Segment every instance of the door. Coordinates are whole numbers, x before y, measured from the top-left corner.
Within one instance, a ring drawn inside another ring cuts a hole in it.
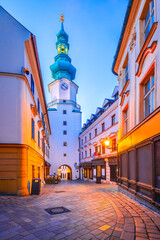
[[[115,165],[110,165],[110,181],[112,181],[116,182],[117,181],[116,170],[117,166]]]
[[[97,172],[96,170],[97,174],[97,177],[101,177],[101,166],[98,165],[97,168]]]
[[[87,168],[87,180],[89,180],[89,168]]]

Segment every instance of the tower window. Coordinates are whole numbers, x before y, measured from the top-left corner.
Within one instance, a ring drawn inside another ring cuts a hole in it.
[[[63,121],[63,125],[67,125],[67,121]]]
[[[63,110],[63,114],[67,114],[67,110]]]
[[[64,153],[64,157],[68,156],[66,155],[68,154]]]
[[[63,146],[67,146],[67,142],[63,142]]]
[[[95,130],[95,136],[97,136],[97,127]]]
[[[67,135],[67,130],[64,130],[63,133],[63,135]]]

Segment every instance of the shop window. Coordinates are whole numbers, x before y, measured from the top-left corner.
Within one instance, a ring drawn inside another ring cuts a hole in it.
[[[89,178],[92,179],[93,179],[93,173],[92,169],[89,169]]]
[[[102,123],[102,132],[105,131],[105,123]]]
[[[84,169],[84,177],[87,178],[87,169]]]
[[[97,166],[97,172],[96,170],[97,174],[97,177],[101,177],[101,166]]]
[[[154,75],[151,75],[147,81],[144,85],[143,89],[144,95],[144,118],[146,118],[150,113],[154,111],[155,107],[155,79]]]
[[[155,145],[155,163],[156,167],[155,165],[156,171],[156,188],[160,189],[160,160],[159,162],[160,158],[160,140],[156,142]]]
[[[147,12],[144,18],[144,41],[145,41],[152,27],[152,26],[155,21],[154,12],[154,0],[151,0],[149,3],[148,7]]]

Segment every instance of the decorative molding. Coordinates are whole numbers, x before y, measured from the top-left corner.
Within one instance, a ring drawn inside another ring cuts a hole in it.
[[[44,128],[41,132],[42,134],[43,137],[45,133],[45,132]]]
[[[143,65],[146,58],[148,54],[153,53],[155,50],[157,45],[157,41],[153,41],[151,45],[151,46],[146,48],[141,56],[141,60],[140,58],[138,69],[136,75],[137,76],[139,77],[141,74]]]
[[[136,41],[136,30],[134,26],[133,31],[131,35],[131,40],[129,45],[130,49],[130,51],[133,51],[134,47],[135,49]]]
[[[42,126],[42,121],[38,120],[37,123],[37,124],[39,128],[39,130]]]
[[[35,115],[36,117],[38,110],[37,112],[37,108],[36,105],[30,104],[30,107],[32,112],[35,118]]]
[[[159,22],[154,22],[156,23],[153,23],[152,27],[149,33],[147,38],[146,39],[146,40],[143,45],[141,50],[137,58],[136,62],[139,64],[141,60],[141,58],[143,54],[143,53],[147,47],[150,42],[153,35],[157,27],[158,23]]]
[[[120,96],[121,98],[123,94],[126,90],[129,84],[130,80],[128,79],[123,88],[120,94]]]

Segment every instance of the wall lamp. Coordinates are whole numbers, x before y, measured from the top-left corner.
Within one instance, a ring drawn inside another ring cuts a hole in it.
[[[22,67],[21,69],[21,73],[22,72],[26,74],[29,75],[29,69],[27,68]]]

